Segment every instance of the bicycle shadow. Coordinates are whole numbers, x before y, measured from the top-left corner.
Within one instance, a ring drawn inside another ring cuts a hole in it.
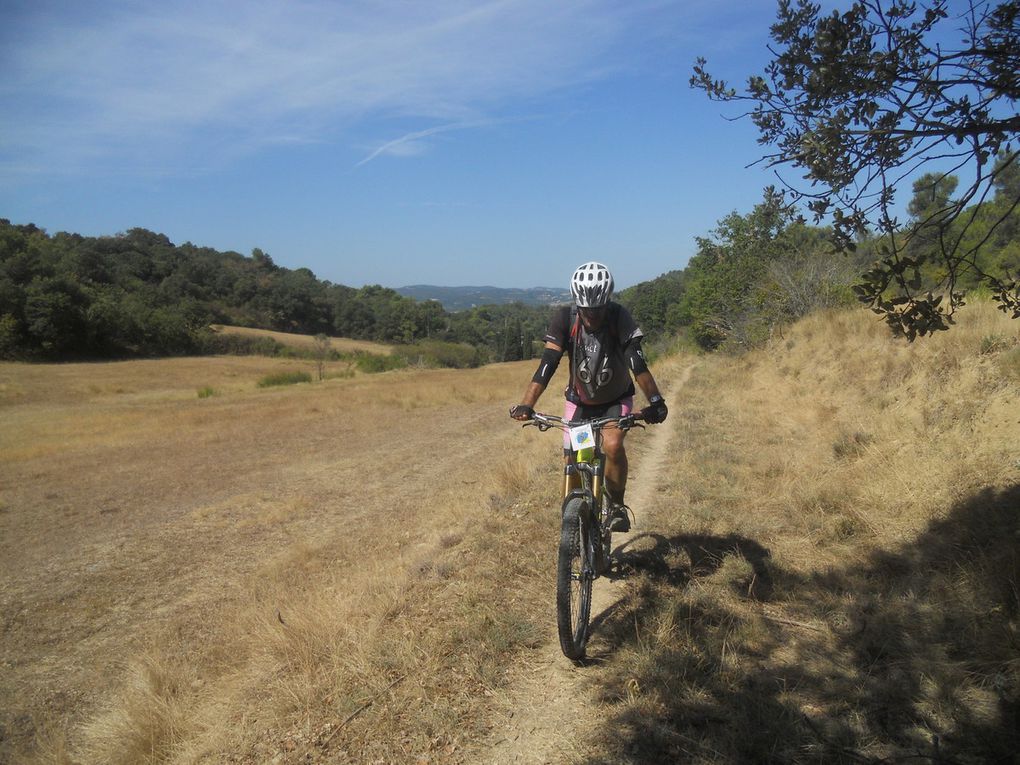
[[[723,536],[689,533],[668,536],[653,532],[643,532],[626,539],[613,550],[611,571],[605,577],[611,581],[627,580],[641,573],[650,581],[666,584],[676,588],[684,588],[697,578],[710,576],[720,569],[728,557],[735,557],[748,562],[751,574],[734,582],[734,589],[755,600],[768,601],[773,593],[773,579],[768,564],[770,552],[758,542],[735,534]],[[620,643],[610,633],[600,634],[602,627],[614,622],[622,610],[633,606],[630,594],[618,599],[591,618],[593,636],[602,638],[588,652],[588,660],[594,662],[606,659]]]

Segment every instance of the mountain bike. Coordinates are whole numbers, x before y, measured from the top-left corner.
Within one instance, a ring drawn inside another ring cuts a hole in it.
[[[636,421],[642,419],[640,413],[568,422],[559,417],[536,412],[524,426],[533,425],[544,431],[554,428],[567,433],[571,439],[570,459],[565,461],[564,496],[561,519],[561,534],[558,552],[556,609],[560,644],[565,657],[576,661],[584,658],[590,631],[591,595],[594,579],[611,571],[611,509],[604,481],[605,457],[602,451],[602,430],[612,426],[626,431],[638,425]]]

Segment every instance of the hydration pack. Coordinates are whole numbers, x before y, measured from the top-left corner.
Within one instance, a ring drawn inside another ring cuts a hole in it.
[[[575,391],[577,384],[583,388],[589,399],[595,399],[597,390],[612,382],[613,370],[610,360],[610,354],[619,349],[613,348],[605,348],[594,334],[586,335],[594,342],[593,353],[582,346],[583,331],[577,305],[572,305],[570,311],[570,338],[572,348],[568,397]],[[619,337],[619,309],[615,303],[609,303],[604,321],[608,329],[607,338],[612,345],[618,345]]]

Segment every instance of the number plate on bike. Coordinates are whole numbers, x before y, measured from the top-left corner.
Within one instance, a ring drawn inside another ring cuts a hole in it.
[[[570,428],[570,440],[573,451],[579,451],[583,449],[593,448],[595,444],[594,434],[590,425],[581,426]]]

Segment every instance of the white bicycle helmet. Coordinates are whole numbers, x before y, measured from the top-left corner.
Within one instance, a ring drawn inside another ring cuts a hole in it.
[[[578,307],[589,308],[595,308],[604,306],[608,304],[614,289],[614,283],[612,275],[606,266],[597,262],[588,262],[578,267],[572,276],[570,288],[573,299]]]

